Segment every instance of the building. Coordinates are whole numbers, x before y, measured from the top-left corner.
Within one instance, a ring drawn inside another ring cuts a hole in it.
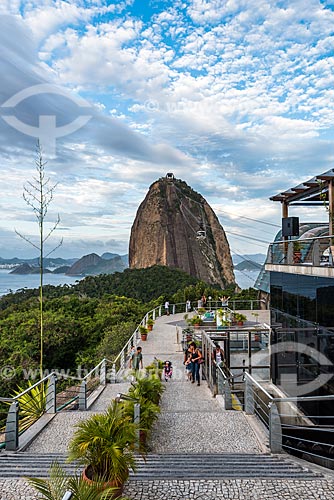
[[[334,234],[333,225],[334,205],[334,168],[326,172],[274,196],[269,199],[282,203],[282,231],[270,246],[262,280],[264,284],[263,291],[267,290],[270,294],[270,301],[272,334],[271,343],[272,352],[271,367],[271,375],[273,383],[289,396],[320,396],[334,394]],[[306,404],[301,401],[300,407],[305,415],[310,417],[314,424],[326,425],[326,416],[333,416],[333,409],[325,399]],[[329,219],[322,223],[300,224],[298,218],[288,216],[292,206],[319,206],[319,217]]]

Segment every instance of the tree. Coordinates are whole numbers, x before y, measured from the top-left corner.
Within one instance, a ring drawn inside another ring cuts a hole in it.
[[[39,231],[39,238],[38,243],[35,243],[28,237],[15,230],[18,235],[39,251],[39,273],[40,277],[39,292],[39,302],[40,306],[39,310],[40,332],[40,377],[43,378],[43,284],[44,272],[43,259],[47,257],[62,245],[63,239],[49,252],[44,256],[45,243],[56,229],[60,222],[59,213],[56,221],[49,230],[45,231],[45,226],[46,218],[49,206],[53,199],[53,196],[57,183],[52,185],[50,181],[50,178],[46,177],[45,166],[47,162],[43,160],[43,153],[40,143],[38,142],[35,162],[37,175],[23,187],[23,198],[29,207],[31,207],[37,219]]]

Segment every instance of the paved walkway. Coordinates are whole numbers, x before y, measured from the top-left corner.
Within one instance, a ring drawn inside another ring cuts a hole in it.
[[[183,365],[183,353],[181,347],[177,342],[177,322],[182,320],[183,314],[159,318],[147,341],[142,343],[143,351],[144,365],[148,364],[156,357],[163,360],[170,359],[174,367],[173,379],[166,383],[166,390],[162,399],[161,414],[152,434],[150,446],[153,453],[209,453],[238,452],[259,454],[263,452],[263,446],[250,424],[251,420],[242,413],[224,410],[217,399],[213,398],[204,380],[200,387],[187,381]],[[234,500],[273,500],[286,499],[311,500],[315,499],[334,500],[334,478],[329,474],[322,479],[309,480],[251,479],[198,480],[162,480],[129,481],[124,492],[131,500],[201,500],[229,499]],[[59,413],[42,434],[33,442],[28,451],[39,453],[66,451],[76,420],[89,417],[92,412],[103,411],[114,396],[119,392],[125,392],[128,382],[122,384],[108,385],[91,410],[85,413],[77,412]],[[0,480],[0,500],[37,500],[37,496],[24,480]]]

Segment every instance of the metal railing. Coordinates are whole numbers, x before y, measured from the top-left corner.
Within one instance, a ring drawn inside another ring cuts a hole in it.
[[[245,377],[245,413],[250,414],[255,414],[269,430],[269,438],[270,448],[273,453],[280,453],[284,450],[310,461],[315,462],[330,468],[334,469],[334,446],[333,442],[334,424],[333,410],[331,414],[319,415],[312,415],[312,411],[305,411],[306,406],[313,403],[326,405],[327,409],[333,408],[334,395],[318,396],[280,397],[274,397],[258,382],[246,372]]]
[[[293,265],[310,266],[317,266],[334,267],[334,237],[323,236],[321,237],[308,238],[293,240],[278,241],[270,244],[269,249],[267,264]]]

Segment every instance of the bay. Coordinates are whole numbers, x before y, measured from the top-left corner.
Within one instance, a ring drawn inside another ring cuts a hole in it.
[[[37,274],[20,275],[16,274],[10,274],[10,270],[6,269],[0,269],[0,296],[25,288],[31,289],[32,288],[39,288],[39,275]],[[64,274],[45,274],[44,279],[44,284],[48,284],[56,286],[60,285],[69,284],[69,285],[74,284],[81,279],[79,276],[68,276]],[[253,287],[258,274],[258,270],[243,272],[236,270],[234,271],[237,283],[241,289]]]
[[[0,296],[4,295],[11,292],[14,292],[20,289],[26,288],[30,289],[39,287],[40,278],[38,274],[30,274],[24,275],[14,274],[10,274],[10,270],[6,269],[0,269]],[[49,284],[54,286],[68,284],[70,285],[83,278],[76,276],[68,276],[64,274],[44,274],[44,284]]]

